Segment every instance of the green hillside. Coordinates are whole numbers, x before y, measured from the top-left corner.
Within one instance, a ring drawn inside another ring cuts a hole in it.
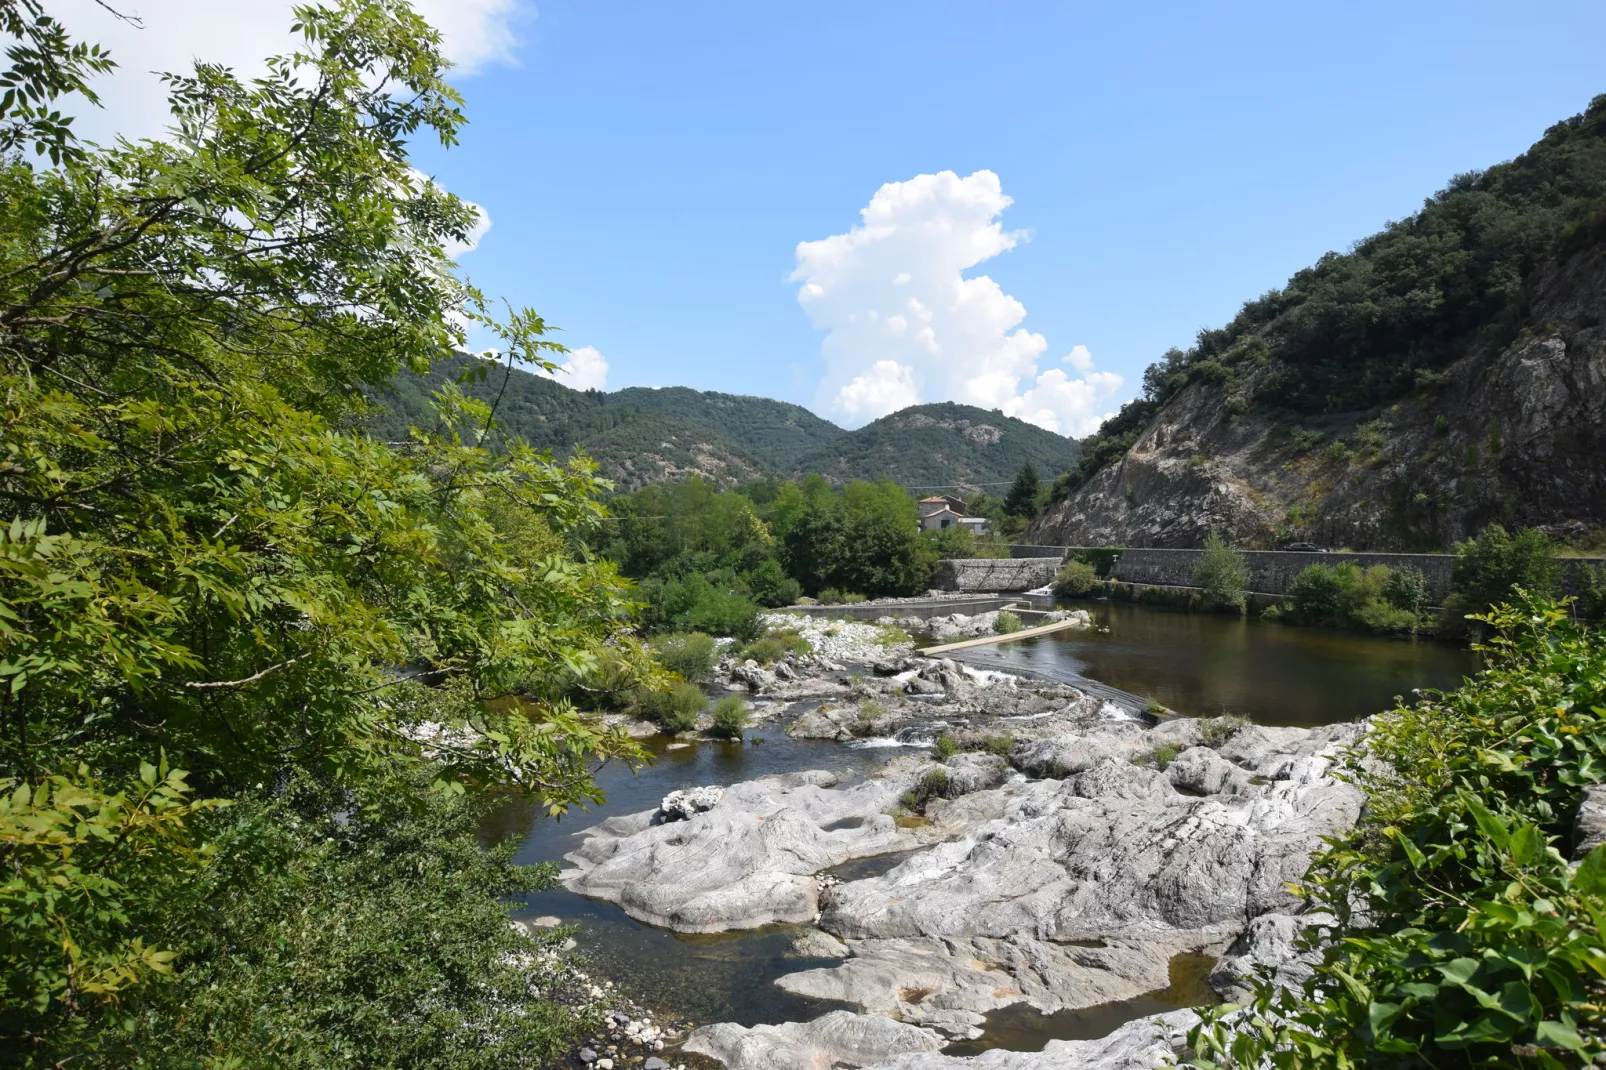
[[[951,403],[913,406],[850,433],[796,405],[771,399],[671,387],[658,389],[635,387],[609,393],[576,390],[528,372],[491,365],[485,377],[465,384],[467,394],[496,402],[502,433],[563,453],[581,447],[598,461],[604,474],[625,490],[697,473],[724,487],[766,473],[790,477],[817,470],[838,484],[853,479],[886,479],[917,486],[994,483],[1012,479],[1028,460],[1048,479],[1074,466],[1080,453],[1076,442],[997,412]],[[374,395],[377,410],[367,423],[372,434],[387,441],[405,438],[407,426],[432,421],[428,398],[442,383],[456,379],[477,358],[461,354],[440,362],[428,375],[399,375],[386,393]]]
[[[716,430],[774,471],[786,471],[801,454],[843,435],[845,430],[798,405],[767,398],[695,390],[685,387],[648,388],[632,386],[605,396],[607,403],[668,415]]]
[[[911,486],[961,485],[969,487],[1011,480],[1029,460],[1046,479],[1073,467],[1081,456],[1078,442],[1004,414],[967,405],[945,402],[907,408],[838,437],[799,458],[792,467],[795,473],[818,471],[837,484],[852,479],[889,479]]]

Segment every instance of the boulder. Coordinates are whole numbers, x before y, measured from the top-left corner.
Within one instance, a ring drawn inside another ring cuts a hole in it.
[[[1238,793],[1237,789],[1247,785],[1247,779],[1240,770],[1208,747],[1194,746],[1185,751],[1169,764],[1166,770],[1167,779],[1177,789],[1197,795],[1213,795],[1232,789],[1234,794]]]
[[[815,928],[808,928],[797,934],[792,942],[789,954],[794,957],[805,958],[826,958],[839,959],[847,957],[850,953],[847,945],[836,937]]]
[[[659,822],[686,820],[697,814],[704,813],[714,808],[722,798],[725,789],[716,786],[704,786],[699,788],[675,790],[662,799],[658,813]]]
[[[684,1050],[718,1059],[730,1070],[833,1070],[838,1067],[856,1068],[874,1066],[893,1056],[919,1053],[928,1057],[943,1044],[937,1033],[878,1015],[862,1015],[838,1009],[808,1022],[744,1027],[726,1022],[695,1029],[683,1046]]]
[[[619,904],[629,915],[647,923],[684,932],[714,932],[755,927],[775,922],[811,923],[817,915],[819,888],[814,874],[851,859],[893,852],[911,846],[887,812],[913,781],[908,776],[873,778],[846,789],[834,789],[835,775],[821,770],[765,778],[728,787],[716,805],[688,820],[662,821],[659,810],[611,818],[582,832],[583,844],[565,858],[572,865],[559,878],[570,891]],[[858,827],[841,827],[856,818]]]
[[[1075,1041],[1051,1040],[1038,1053],[994,1049],[972,1057],[919,1054],[895,1056],[874,1065],[874,1070],[1153,1070],[1157,1067],[1174,1065],[1186,1052],[1186,1033],[1200,1020],[1192,1010],[1180,1010],[1133,1020],[1101,1039]]]
[[[995,787],[1003,781],[1010,772],[1009,764],[1001,757],[990,753],[964,752],[952,756],[942,764],[948,778],[948,793],[950,797],[964,795]]]
[[[1580,859],[1590,851],[1606,842],[1606,785],[1593,785],[1586,788],[1574,824],[1574,859]]]
[[[1274,983],[1281,987],[1298,990],[1311,974],[1321,952],[1302,950],[1296,945],[1307,929],[1333,926],[1335,919],[1322,911],[1302,915],[1271,913],[1253,919],[1246,930],[1231,945],[1210,974],[1209,983],[1228,1002],[1243,1002],[1253,998],[1255,981],[1262,969],[1270,969]]]
[[[936,1029],[948,1036],[967,1039],[982,1036],[987,1013],[1024,1001],[1043,1013],[1082,1008],[1136,997],[1168,986],[1170,956],[1189,947],[1156,939],[1133,945],[1056,944],[1020,934],[1008,939],[973,937],[965,939],[910,938],[851,942],[852,956],[836,967],[822,967],[781,976],[776,982],[782,989],[805,998],[843,1001],[914,1024]]]

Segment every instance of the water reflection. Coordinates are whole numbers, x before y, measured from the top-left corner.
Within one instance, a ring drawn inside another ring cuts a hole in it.
[[[1234,712],[1271,725],[1314,725],[1353,720],[1389,708],[1397,695],[1409,696],[1415,688],[1452,688],[1476,668],[1473,652],[1425,639],[1383,637],[1282,625],[1235,617],[1184,613],[1127,603],[1080,602],[1064,604],[1090,610],[1099,631],[1065,631],[988,648],[983,658],[989,667],[1062,668],[1157,701],[1179,712],[1200,717]]]
[[[944,1055],[975,1055],[992,1048],[1038,1052],[1051,1040],[1088,1040],[1102,1038],[1133,1019],[1183,1008],[1212,1005],[1222,1001],[1208,985],[1208,976],[1215,963],[1213,956],[1192,953],[1175,956],[1169,964],[1170,983],[1167,988],[1127,1000],[1092,1007],[1043,1015],[1022,1002],[988,1014],[983,1037],[974,1040],[958,1042],[944,1049]]]

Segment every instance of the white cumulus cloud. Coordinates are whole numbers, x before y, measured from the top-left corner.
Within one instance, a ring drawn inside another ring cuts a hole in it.
[[[569,351],[568,359],[558,366],[555,372],[542,372],[548,377],[576,390],[605,390],[609,371],[609,363],[603,354],[594,346],[587,346]]]
[[[883,185],[861,212],[861,222],[846,233],[798,244],[793,282],[799,282],[798,299],[817,327],[828,332],[821,346],[826,371],[818,389],[817,405],[852,426],[921,401],[952,400],[1005,412],[1066,435],[1087,435],[1097,427],[1122,379],[1111,372],[1094,372],[1091,352],[1078,345],[1062,360],[1080,375],[1073,379],[1058,367],[1039,373],[1038,360],[1049,350],[1046,338],[1021,327],[1027,309],[985,274],[967,278],[964,272],[1014,247],[1025,235],[1003,229],[1000,216],[1011,203],[995,173],[983,169],[963,179],[950,170]]]
[[[54,0],[49,9],[74,38],[107,46],[118,66],[111,76],[95,83],[104,108],[79,107],[75,128],[83,136],[108,144],[116,133],[135,138],[159,136],[170,123],[165,88],[154,72],[189,72],[197,59],[230,67],[244,80],[266,73],[265,58],[304,47],[303,39],[289,33],[297,0],[110,0],[110,7],[140,23],[117,18],[96,0]],[[512,62],[517,42],[513,24],[534,12],[527,0],[414,0],[414,8],[443,34],[445,50],[458,75],[470,75],[492,64]]]

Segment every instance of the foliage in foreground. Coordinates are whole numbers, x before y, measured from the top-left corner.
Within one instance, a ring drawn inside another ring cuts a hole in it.
[[[169,80],[176,133],[169,140],[90,148],[0,101],[9,146],[41,145],[60,165],[35,169],[16,153],[0,159],[0,494],[12,512],[0,524],[0,773],[7,786],[0,846],[0,1058],[21,1065],[337,1065],[379,1051],[410,1066],[542,1065],[564,1016],[513,974],[502,956],[517,948],[496,900],[521,882],[473,843],[469,818],[426,828],[434,808],[496,788],[518,789],[549,812],[596,797],[595,762],[642,753],[619,732],[605,731],[562,699],[619,650],[646,662],[624,627],[633,607],[614,569],[569,552],[602,514],[592,470],[519,446],[487,451],[494,413],[447,383],[437,395],[435,428],[389,444],[356,433],[365,391],[462,345],[464,321],[500,334],[506,354],[550,368],[554,347],[531,312],[495,323],[445,253],[473,228],[475,210],[413,170],[405,148],[420,135],[451,145],[465,117],[443,74],[439,35],[400,0],[351,0],[295,13],[303,49],[251,83],[208,64]],[[28,83],[40,105],[101,59],[54,31],[22,35],[47,50],[46,63],[10,51],[12,84]],[[530,1032],[502,1007],[527,993]],[[0,30],[16,37],[22,5],[5,5]]]
[[[1575,814],[1585,787],[1606,780],[1606,637],[1569,619],[1564,607],[1519,593],[1517,607],[1501,606],[1482,619],[1494,635],[1482,648],[1487,667],[1460,689],[1382,714],[1345,762],[1347,773],[1369,798],[1361,824],[1314,859],[1301,891],[1314,906],[1337,917],[1336,933],[1312,979],[1297,993],[1260,981],[1250,1007],[1213,1010],[1191,1037],[1198,1067],[1408,1067],[1580,1067],[1606,1051],[1606,847],[1596,847],[1573,868]]]
[[[531,938],[509,927],[504,897],[552,886],[554,867],[516,867],[511,842],[486,850],[475,837],[490,798],[429,792],[427,782],[364,806],[361,800],[300,779],[279,792],[251,793],[204,823],[217,860],[196,880],[169,881],[143,874],[170,901],[161,916],[163,943],[183,951],[174,978],[122,1003],[123,1023],[111,1029],[90,1018],[68,1018],[48,1040],[50,1048],[78,1051],[76,1064],[163,1068],[218,1066],[245,1057],[245,1065],[301,1070],[377,1063],[459,1069],[554,1065],[586,1029],[597,1027],[591,1012],[574,1008],[563,998],[577,987],[559,950],[562,933]]]

